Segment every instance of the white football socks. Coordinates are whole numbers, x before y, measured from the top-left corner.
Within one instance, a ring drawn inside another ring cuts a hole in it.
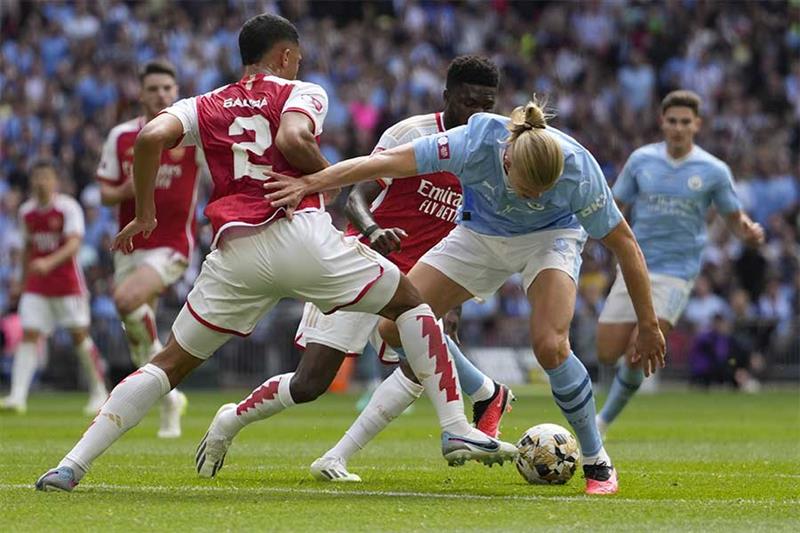
[[[26,403],[33,377],[38,366],[37,347],[37,343],[26,342],[22,341],[19,345],[15,354],[12,366],[11,377],[11,388],[9,396],[9,400],[14,404],[25,405]]]
[[[395,418],[403,413],[424,391],[423,387],[407,378],[399,367],[391,375],[378,386],[367,405],[355,421],[336,445],[323,455],[327,457],[333,457],[341,459],[346,462],[353,454],[362,449]]]
[[[58,465],[72,467],[78,482],[89,469],[93,461],[128,430],[137,425],[154,404],[171,389],[167,374],[160,368],[152,364],[147,364],[124,379],[114,388],[100,411],[79,441]]]
[[[467,423],[458,378],[452,358],[446,346],[440,329],[430,307],[426,304],[422,304],[398,316],[396,322],[407,360],[413,371],[422,384],[436,411],[442,430],[459,435],[469,434],[473,428]]]

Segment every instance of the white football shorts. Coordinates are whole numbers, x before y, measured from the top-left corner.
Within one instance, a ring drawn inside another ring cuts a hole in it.
[[[159,247],[159,248],[135,250],[130,254],[125,254],[119,251],[114,253],[114,280],[117,286],[142,265],[147,265],[157,272],[165,287],[171,286],[182,277],[188,266],[188,260],[180,252],[168,247]]]
[[[55,297],[50,297],[34,293],[22,293],[19,305],[19,312],[21,324],[23,330],[37,331],[46,335],[50,335],[58,326],[70,329],[88,327],[90,323],[90,309],[88,295],[74,295]]]
[[[382,340],[378,331],[379,316],[374,314],[340,311],[327,315],[323,313],[314,304],[306,303],[295,339],[295,344],[302,349],[306,349],[308,344],[316,343],[333,348],[350,356],[360,355],[368,343],[372,344],[382,362],[389,364],[399,362],[399,355]]]
[[[517,236],[505,237],[480,234],[458,225],[450,234],[426,253],[419,261],[432,266],[466,289],[474,296],[485,299],[495,293],[511,275],[521,272],[525,291],[530,286],[540,272],[546,269],[558,269],[568,274],[575,282],[578,278],[581,265],[581,253],[588,235],[583,229],[562,229],[543,231]]]
[[[657,317],[666,321],[674,327],[687,305],[695,280],[686,280],[677,277],[655,273],[649,273],[653,301]],[[637,319],[632,302],[620,270],[617,267],[617,275],[598,320],[601,323],[636,323]]]
[[[340,309],[376,313],[385,307],[394,295],[400,280],[400,271],[394,264],[358,241],[357,237],[347,237],[331,225],[331,217],[323,211],[296,213],[294,220],[281,219],[269,225],[253,227],[234,227],[227,230],[220,246],[207,256],[194,286],[173,325],[172,331],[179,345],[196,357],[206,359],[232,335],[245,336],[251,333],[259,320],[282,298],[295,298],[313,303],[326,314]]]

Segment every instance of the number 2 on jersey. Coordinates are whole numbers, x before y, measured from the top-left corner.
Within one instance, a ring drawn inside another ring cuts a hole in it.
[[[257,180],[265,181],[269,178],[262,173],[272,169],[271,165],[258,165],[249,160],[248,151],[258,156],[262,156],[272,143],[272,137],[268,121],[263,115],[253,115],[248,117],[236,117],[230,126],[228,132],[229,136],[237,136],[243,134],[245,130],[254,132],[255,136],[254,141],[235,143],[230,146],[234,156],[234,179],[237,180],[246,177]]]

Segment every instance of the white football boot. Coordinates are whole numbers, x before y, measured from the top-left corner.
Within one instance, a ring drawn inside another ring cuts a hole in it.
[[[228,403],[220,407],[210,425],[206,433],[198,446],[196,454],[196,469],[200,477],[209,478],[215,477],[217,473],[223,466],[225,457],[232,440],[232,436],[226,435],[222,430],[218,422],[221,414],[236,409],[237,404],[233,403]]]
[[[349,472],[346,467],[346,463],[340,458],[334,457],[322,457],[315,460],[310,467],[310,471],[313,477],[319,481],[342,482],[361,482],[361,478],[357,475]]]

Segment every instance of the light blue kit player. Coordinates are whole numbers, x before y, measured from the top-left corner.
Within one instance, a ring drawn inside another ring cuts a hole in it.
[[[579,438],[588,494],[612,494],[618,490],[617,475],[596,426],[591,380],[585,368],[570,348],[568,333],[575,302],[581,250],[588,235],[602,240],[617,256],[634,302],[639,330],[635,351],[648,373],[663,365],[665,347],[651,300],[649,281],[644,260],[631,230],[616,206],[597,162],[585,148],[564,133],[547,126],[542,107],[532,102],[515,110],[511,118],[485,113],[474,114],[466,125],[370,156],[344,161],[315,174],[298,179],[270,173],[275,180],[264,185],[274,206],[293,207],[303,195],[378,177],[401,178],[428,172],[450,171],[460,179],[464,195],[458,226],[441,242],[422,257],[416,266],[415,285],[437,316],[475,296],[485,297],[496,291],[512,274],[521,273],[532,308],[531,335],[534,353],[550,378],[553,396]],[[399,347],[399,338],[392,322],[381,323],[381,334],[388,344]]]
[[[735,235],[749,244],[757,245],[763,241],[763,229],[744,213],[734,191],[731,171],[725,163],[694,144],[693,140],[701,124],[699,96],[689,90],[673,91],[665,97],[661,106],[661,126],[665,141],[640,147],[631,154],[613,188],[614,197],[624,212],[629,208],[633,230],[645,256],[649,272],[654,304],[662,332],[666,335],[679,319],[688,301],[695,279],[701,267],[701,254],[706,241],[706,215],[712,204]],[[628,291],[618,274],[599,318],[597,341],[599,359],[606,364],[614,364],[623,354],[630,354],[635,337],[637,317]],[[598,426],[603,434],[639,388],[645,377],[641,368],[627,357],[619,365],[609,396],[598,418]]]

